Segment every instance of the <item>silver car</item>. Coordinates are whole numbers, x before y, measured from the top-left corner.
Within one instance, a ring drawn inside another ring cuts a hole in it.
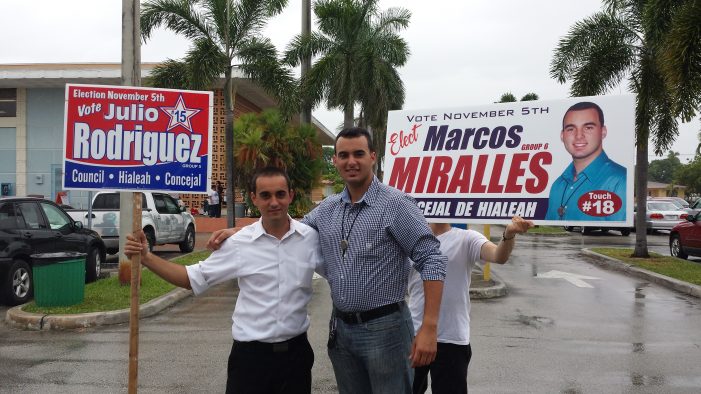
[[[672,202],[656,200],[648,200],[646,216],[649,224],[648,231],[650,233],[655,230],[670,230],[677,224],[686,220],[688,213],[685,211],[680,209],[674,204]]]

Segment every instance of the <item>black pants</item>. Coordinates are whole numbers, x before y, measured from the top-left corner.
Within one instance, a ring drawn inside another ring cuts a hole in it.
[[[428,377],[429,371],[431,376],[431,385],[432,393],[437,394],[467,394],[467,372],[472,353],[470,345],[458,345],[438,342],[437,347],[437,352],[435,361],[427,366],[415,368],[414,371],[413,394],[422,394],[426,392],[428,385]]]
[[[311,394],[311,371],[314,361],[313,351],[305,333],[290,340],[279,344],[273,344],[257,342],[242,342],[234,341],[228,362],[226,394]]]

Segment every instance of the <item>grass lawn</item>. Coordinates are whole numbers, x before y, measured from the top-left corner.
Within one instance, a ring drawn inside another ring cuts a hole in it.
[[[567,234],[567,233],[562,226],[536,226],[528,230],[529,235],[530,234]]]
[[[108,278],[99,280],[85,285],[83,303],[65,307],[38,307],[33,301],[22,308],[25,312],[48,314],[70,314],[117,310],[130,308],[131,293],[130,286],[121,286],[116,275]],[[165,281],[147,269],[142,269],[142,280],[140,291],[140,305],[174,290],[175,286]],[[199,251],[171,260],[177,264],[188,265],[199,262],[207,257],[212,251]]]
[[[644,269],[686,282],[698,285],[701,285],[701,264],[696,263],[670,256],[664,256],[650,251],[650,258],[637,258],[629,257],[633,254],[633,249],[606,248],[591,248],[592,251],[623,261],[636,267]]]

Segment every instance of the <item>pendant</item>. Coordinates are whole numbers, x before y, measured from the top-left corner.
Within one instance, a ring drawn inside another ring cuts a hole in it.
[[[347,240],[346,239],[342,239],[340,243],[341,250],[345,253],[347,249],[349,244]]]
[[[561,206],[557,209],[558,214],[560,217],[561,219],[564,216],[565,212],[565,207]]]

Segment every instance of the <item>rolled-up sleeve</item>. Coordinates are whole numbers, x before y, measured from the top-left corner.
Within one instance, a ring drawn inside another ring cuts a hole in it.
[[[404,195],[397,199],[391,204],[396,210],[391,228],[392,233],[405,252],[412,261],[415,268],[420,274],[423,281],[430,280],[443,281],[445,277],[447,258],[440,252],[440,243],[431,231],[421,211],[412,197]]]
[[[229,237],[219,250],[215,251],[205,260],[186,267],[187,273],[191,287],[195,295],[199,295],[203,293],[212,286],[237,277],[239,272],[240,262],[238,254],[238,250],[233,239]]]

